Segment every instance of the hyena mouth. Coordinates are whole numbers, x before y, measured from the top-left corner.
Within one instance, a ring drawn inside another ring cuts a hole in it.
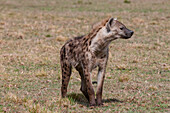
[[[131,38],[131,36],[122,36],[123,39],[127,39]]]

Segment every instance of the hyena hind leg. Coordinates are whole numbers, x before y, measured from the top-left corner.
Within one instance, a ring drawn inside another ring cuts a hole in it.
[[[72,70],[72,68],[71,64],[64,62],[63,63],[61,68],[62,72],[62,82],[61,93],[63,98],[66,97],[68,84],[69,82]]]
[[[87,90],[86,84],[84,76],[83,69],[81,66],[77,66],[76,69],[79,73],[79,74],[81,77],[81,88],[80,89],[81,91],[89,102],[89,96]]]

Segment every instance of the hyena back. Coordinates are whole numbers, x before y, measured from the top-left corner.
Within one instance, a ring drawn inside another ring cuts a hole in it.
[[[125,25],[118,21],[113,18],[109,18],[104,20],[94,28],[92,30],[88,35],[83,36],[74,38],[67,41],[61,49],[60,54],[60,59],[62,74],[62,82],[61,91],[62,97],[65,97],[67,92],[67,88],[70,78],[73,66],[79,73],[81,77],[81,87],[80,89],[89,102],[91,107],[92,106],[98,105],[102,105],[102,92],[105,75],[106,67],[108,59],[108,55],[109,47],[110,42],[114,40],[119,38],[126,39],[130,38],[133,34],[133,31],[127,29]],[[91,76],[90,74],[94,68],[95,68],[98,67],[97,88],[96,97],[97,103],[95,100],[95,93],[92,84]]]

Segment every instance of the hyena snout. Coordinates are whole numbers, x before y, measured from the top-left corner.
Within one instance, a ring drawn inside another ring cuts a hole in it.
[[[126,28],[124,31],[124,35],[122,37],[125,39],[131,38],[134,33],[133,31]]]
[[[130,38],[132,36],[134,32],[130,30],[129,35]]]

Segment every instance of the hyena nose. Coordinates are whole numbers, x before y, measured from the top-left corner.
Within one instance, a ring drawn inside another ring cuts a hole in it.
[[[133,31],[130,31],[130,32],[131,37],[134,33]]]

